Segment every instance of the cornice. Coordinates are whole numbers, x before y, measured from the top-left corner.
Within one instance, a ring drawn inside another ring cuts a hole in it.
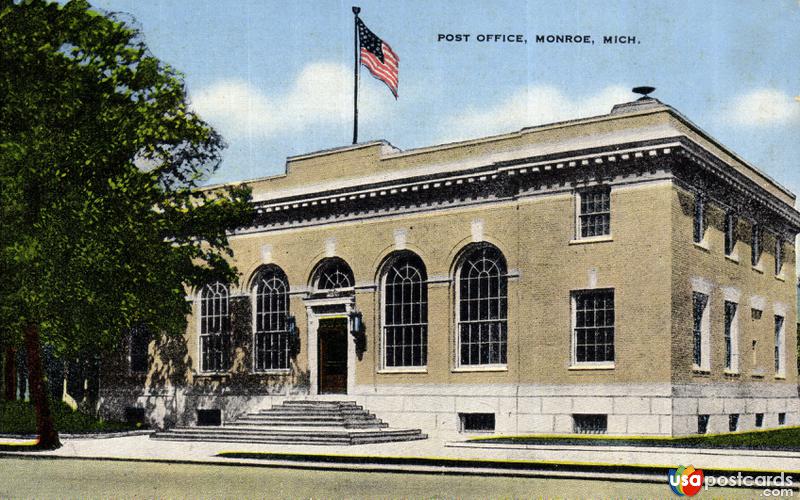
[[[667,138],[635,142],[558,154],[544,155],[491,163],[454,172],[443,172],[320,191],[254,202],[255,222],[253,226],[237,230],[236,235],[297,226],[304,221],[315,221],[314,224],[326,224],[346,220],[363,212],[387,214],[398,213],[392,206],[400,205],[405,213],[437,210],[514,199],[522,195],[521,186],[556,175],[569,175],[569,171],[582,172],[588,175],[611,175],[618,169],[656,165],[667,169],[671,163],[687,161],[743,195],[753,199],[779,216],[796,232],[800,231],[800,213],[727,163],[684,135]]]

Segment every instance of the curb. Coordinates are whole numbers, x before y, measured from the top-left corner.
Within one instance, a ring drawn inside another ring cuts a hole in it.
[[[694,455],[705,455],[726,456],[747,457],[755,459],[762,457],[800,459],[800,451],[782,450],[768,450],[733,448],[699,448],[668,446],[638,446],[604,445],[547,444],[483,443],[479,441],[456,442],[444,442],[444,448],[465,448],[495,450],[537,450],[560,451],[584,451],[618,453],[622,452],[629,453],[688,453]],[[800,471],[794,471],[800,475]]]
[[[152,429],[139,429],[139,430],[103,432],[91,433],[59,433],[59,438],[72,439],[105,439],[144,435],[148,435],[156,432]],[[34,440],[36,440],[38,436],[35,434],[24,435],[18,434],[8,434],[0,433],[0,439]]]
[[[223,452],[208,459],[178,459],[68,456],[30,452],[0,452],[0,458],[13,458],[27,460],[72,460],[195,465],[232,467],[238,466],[306,470],[356,472],[367,473],[389,473],[544,478],[599,480],[647,483],[666,483],[668,473],[672,466],[656,465],[627,465],[594,463],[464,459],[433,457],[394,457],[289,453]],[[780,472],[730,469],[704,469],[705,476],[730,476],[739,473],[751,476],[760,475],[777,477]],[[792,487],[793,491],[800,489],[799,484]]]

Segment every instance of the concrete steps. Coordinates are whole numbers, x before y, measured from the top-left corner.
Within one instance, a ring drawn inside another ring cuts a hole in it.
[[[418,429],[389,429],[388,424],[352,401],[291,400],[256,412],[252,412],[219,426],[178,427],[153,434],[151,439],[178,441],[204,441],[279,444],[345,445],[417,440],[428,438]]]

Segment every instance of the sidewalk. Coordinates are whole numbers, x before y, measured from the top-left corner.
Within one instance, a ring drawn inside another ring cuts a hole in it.
[[[53,451],[31,452],[3,452],[0,456],[15,456],[168,462],[363,471],[475,474],[486,475],[495,474],[532,477],[568,477],[663,482],[667,469],[690,464],[709,472],[728,475],[730,471],[781,473],[800,476],[800,453],[728,450],[724,449],[682,449],[663,447],[612,447],[563,445],[523,445],[441,440],[434,438],[418,441],[345,446],[280,445],[209,442],[176,442],[151,440],[146,434],[120,437],[62,437],[63,447]],[[233,457],[218,456],[226,452],[238,453]]]

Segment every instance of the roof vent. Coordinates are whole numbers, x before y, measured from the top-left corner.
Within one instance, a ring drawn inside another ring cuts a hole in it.
[[[652,98],[648,95],[656,90],[655,87],[647,86],[639,86],[632,89],[634,93],[640,94],[643,96],[638,100],[643,100]]]

